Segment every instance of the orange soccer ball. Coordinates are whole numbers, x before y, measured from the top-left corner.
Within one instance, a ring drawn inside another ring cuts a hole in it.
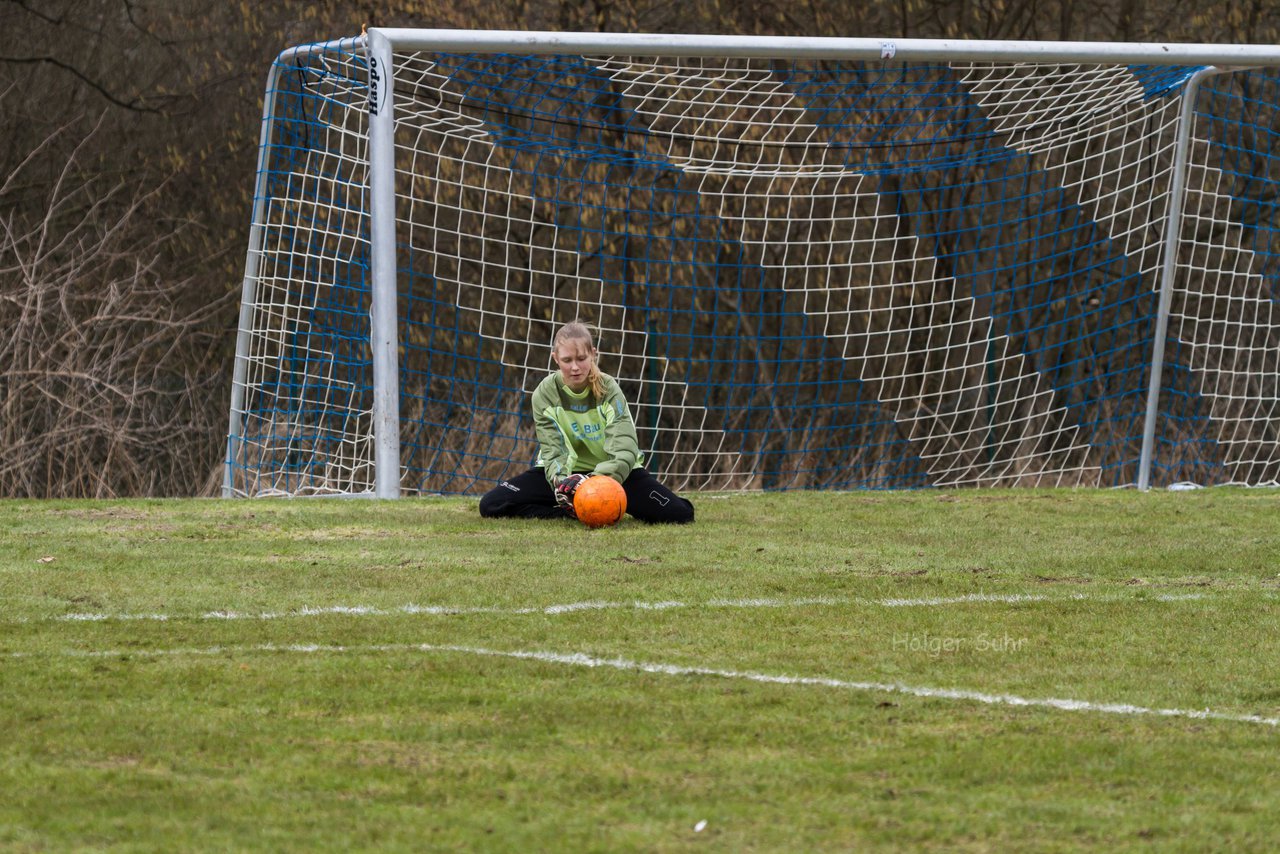
[[[611,477],[603,475],[593,475],[580,484],[574,494],[574,511],[578,519],[587,526],[593,528],[615,525],[625,513],[627,503],[626,494],[621,485]]]

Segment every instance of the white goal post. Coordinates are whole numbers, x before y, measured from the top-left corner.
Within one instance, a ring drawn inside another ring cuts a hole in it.
[[[907,488],[930,486],[1276,484],[1280,475],[1280,46],[790,38],[374,29],[359,37],[286,49],[268,79],[233,382],[223,495],[477,494],[530,465],[535,449],[527,392],[551,369],[550,336],[561,323],[581,318],[598,327],[601,364],[627,391],[651,468],[678,489]]]

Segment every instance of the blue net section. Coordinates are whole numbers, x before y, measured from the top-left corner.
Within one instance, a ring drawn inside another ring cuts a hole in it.
[[[410,492],[479,493],[528,467],[536,454],[528,393],[553,368],[550,339],[561,324],[579,318],[597,327],[602,370],[618,378],[631,403],[650,468],[677,489],[912,488],[931,486],[1124,485],[1135,483],[1151,374],[1181,98],[1196,69],[968,64],[913,65],[713,59],[534,57],[415,54],[396,57],[401,485]],[[362,60],[341,52],[311,54],[280,75],[264,198],[259,309],[281,320],[263,339],[244,414],[243,490],[366,492],[372,480]],[[1156,436],[1156,482],[1275,481],[1276,258],[1275,76],[1255,72],[1207,79],[1199,100],[1186,199]],[[1226,366],[1251,359],[1244,381]]]

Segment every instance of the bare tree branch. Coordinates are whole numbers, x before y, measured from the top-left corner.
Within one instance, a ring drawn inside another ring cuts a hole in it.
[[[164,184],[142,188],[87,175],[85,161],[97,149],[101,123],[68,147],[72,127],[66,125],[36,146],[36,153],[69,150],[60,170],[43,181],[20,178],[38,159],[28,155],[0,187],[0,257],[13,260],[0,269],[0,337],[0,496],[91,497],[124,495],[189,494],[205,482],[216,458],[222,414],[208,404],[213,385],[222,383],[221,373],[203,368],[218,345],[217,326],[209,321],[226,309],[230,295],[189,305],[190,278],[168,277],[160,271],[161,248],[173,233],[148,216]],[[10,187],[44,186],[44,204],[8,207]]]
[[[70,73],[94,90],[111,103],[126,109],[146,113],[159,114],[160,110],[145,105],[144,100],[136,98],[130,101],[124,100],[111,92],[107,88],[73,66],[51,56],[19,57],[0,56],[0,63],[8,63],[17,65],[48,64]]]

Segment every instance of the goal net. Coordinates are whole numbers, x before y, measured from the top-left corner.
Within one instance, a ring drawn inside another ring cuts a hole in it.
[[[287,50],[269,79],[232,395],[225,495],[478,493],[527,468],[537,454],[528,394],[551,369],[551,337],[560,324],[579,318],[596,327],[601,369],[617,378],[630,401],[649,468],[676,490],[1274,483],[1280,478],[1280,210],[1280,79],[1273,68],[1224,71],[1193,60],[1041,61],[1032,53],[972,59],[972,51],[918,61],[886,42],[877,56],[789,56],[786,49],[669,56],[638,38],[612,52],[422,48],[393,39],[382,63],[361,38]],[[377,145],[376,122],[388,127],[389,164]],[[378,207],[379,179],[391,202]]]

